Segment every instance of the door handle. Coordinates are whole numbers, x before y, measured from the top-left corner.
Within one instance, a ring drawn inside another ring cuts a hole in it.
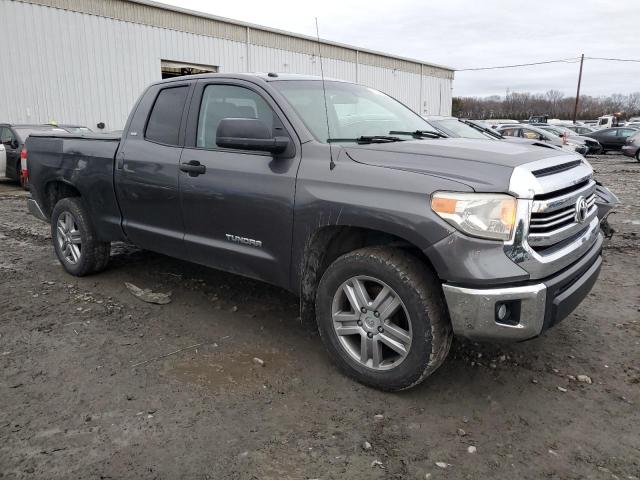
[[[125,156],[123,152],[121,152],[117,154],[116,161],[116,169],[119,170],[123,169]]]
[[[200,162],[195,160],[190,161],[185,163],[181,163],[180,167],[179,167],[181,171],[186,172],[192,177],[195,177],[202,174],[206,173],[206,167],[200,164]]]

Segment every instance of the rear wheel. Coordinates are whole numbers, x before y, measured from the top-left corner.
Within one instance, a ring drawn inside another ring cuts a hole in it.
[[[433,273],[418,259],[400,249],[372,247],[348,253],[340,257],[329,266],[320,282],[316,298],[316,308],[319,331],[324,343],[332,358],[342,370],[357,381],[376,388],[392,391],[403,390],[418,384],[437,369],[445,359],[451,345],[452,333],[440,285]]]
[[[51,218],[51,224],[52,240],[57,257],[67,272],[76,276],[82,276],[103,270],[107,265],[110,254],[110,243],[98,241],[94,230],[88,219],[88,216],[79,198],[73,197],[60,200],[55,206]]]
[[[635,157],[638,162],[640,162],[640,148],[639,148],[636,153]]]

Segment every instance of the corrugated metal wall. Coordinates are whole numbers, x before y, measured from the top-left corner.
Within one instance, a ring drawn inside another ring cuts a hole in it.
[[[162,59],[190,63],[217,66],[220,72],[273,71],[320,75],[320,65],[314,49],[307,53],[300,51],[311,47],[301,39],[294,47],[296,52],[286,50],[288,44],[266,32],[249,31],[250,45],[247,49],[246,32],[242,42],[236,30],[227,32],[226,38],[186,32],[86,13],[13,0],[0,0],[0,18],[13,20],[3,21],[0,30],[0,43],[7,58],[0,67],[0,121],[38,123],[54,120],[60,123],[75,123],[94,127],[99,122],[104,122],[110,130],[123,128],[131,107],[146,85],[161,78],[160,63]],[[353,59],[355,51],[323,44],[323,64],[325,76],[358,82],[382,90],[397,98],[415,110],[423,113],[448,115],[451,111],[451,79],[441,71],[432,72],[440,76],[429,76],[425,65],[421,84],[420,65],[360,52],[357,65]],[[199,29],[209,28],[194,22]]]

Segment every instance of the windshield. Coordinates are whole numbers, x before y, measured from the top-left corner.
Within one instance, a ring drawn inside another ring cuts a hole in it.
[[[433,128],[420,116],[399,102],[383,93],[365,86],[348,83],[329,81],[325,82],[327,104],[325,109],[322,81],[276,81],[271,84],[281,92],[317,140],[326,143],[329,138],[350,139],[373,136],[388,136],[390,132],[405,139],[411,139],[410,132],[423,131],[436,132]],[[327,112],[329,120],[329,135],[327,129]]]
[[[461,138],[480,139],[495,138],[483,133],[480,131],[456,119],[429,119],[428,122],[436,128],[443,131],[443,132],[452,137]]]

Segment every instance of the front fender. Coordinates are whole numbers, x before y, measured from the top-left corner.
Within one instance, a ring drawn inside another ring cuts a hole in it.
[[[418,173],[363,164],[348,160],[341,156],[333,170],[329,169],[327,160],[304,159],[302,163],[297,181],[292,250],[292,262],[291,281],[292,289],[298,293],[300,283],[304,270],[306,249],[318,231],[326,226],[345,227],[356,227],[379,232],[397,237],[423,251],[452,233],[453,229],[433,213],[430,207],[430,195],[437,190],[472,191],[470,187],[455,181]]]

